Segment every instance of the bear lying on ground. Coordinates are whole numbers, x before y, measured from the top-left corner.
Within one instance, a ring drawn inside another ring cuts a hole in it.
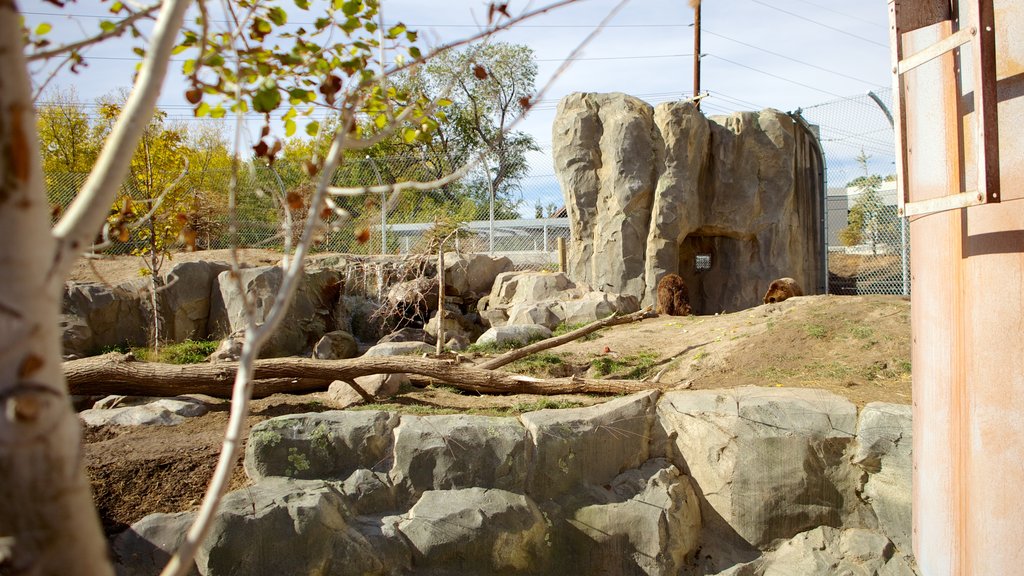
[[[674,273],[669,273],[659,281],[657,292],[658,313],[675,316],[683,316],[690,315],[692,311],[689,302],[688,289],[682,277]]]
[[[794,279],[786,277],[778,279],[773,281],[765,295],[763,300],[764,304],[781,302],[791,297],[798,296],[802,296],[803,294],[801,289]]]

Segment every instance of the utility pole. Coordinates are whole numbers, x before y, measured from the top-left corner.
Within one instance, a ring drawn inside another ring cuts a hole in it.
[[[693,96],[695,105],[699,111],[700,108],[700,100],[699,96],[700,92],[701,44],[701,34],[700,30],[701,22],[701,4],[700,0],[691,0],[690,4],[694,9],[694,45],[693,56],[694,60],[693,67]]]

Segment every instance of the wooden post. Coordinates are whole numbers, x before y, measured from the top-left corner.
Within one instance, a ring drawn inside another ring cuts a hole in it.
[[[699,111],[700,107],[700,101],[699,97],[700,93],[701,49],[701,4],[699,0],[690,2],[694,7],[694,52],[693,56],[694,60],[693,69],[693,94],[695,106]]]
[[[445,330],[444,325],[445,310],[444,307],[445,291],[444,272],[444,242],[442,241],[439,247],[438,266],[438,286],[439,290],[438,297],[438,312],[437,317],[438,321],[438,325],[436,341],[436,354],[441,355],[443,351]]]
[[[567,269],[567,265],[566,242],[564,237],[557,238],[558,268],[559,272],[565,273]]]

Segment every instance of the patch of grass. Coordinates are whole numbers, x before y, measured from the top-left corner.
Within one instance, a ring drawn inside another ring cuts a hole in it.
[[[560,336],[579,329],[587,325],[587,322],[578,322],[580,323],[568,324],[562,323],[557,326],[553,332],[552,336]],[[590,341],[595,340],[601,337],[601,330],[597,330],[586,335],[578,339],[580,341]]]
[[[602,356],[594,359],[591,363],[591,368],[596,376],[605,376],[622,372],[621,379],[641,379],[649,375],[656,364],[658,357],[657,353],[647,351],[617,359],[610,356]]]
[[[167,345],[160,349],[159,354],[156,355],[160,361],[171,364],[190,364],[201,363],[205,361],[207,357],[215,351],[219,344],[217,341],[194,341],[189,339],[180,343]]]
[[[567,400],[562,400],[547,398],[543,398],[532,402],[517,402],[511,406],[510,411],[518,413],[530,412],[545,409],[564,409],[582,407],[583,403]]]
[[[816,324],[808,324],[804,326],[805,332],[807,336],[818,339],[824,339],[827,334],[827,330],[824,325]]]
[[[538,353],[512,363],[508,366],[508,370],[515,373],[538,376],[560,374],[564,369],[565,364],[560,356],[549,353]]]

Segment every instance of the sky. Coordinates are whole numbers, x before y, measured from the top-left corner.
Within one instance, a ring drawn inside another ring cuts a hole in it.
[[[772,107],[786,112],[874,92],[886,94],[890,87],[887,0],[704,0],[702,7],[701,66],[701,91],[708,94],[701,107],[709,115]],[[618,0],[582,0],[535,18],[499,35],[496,39],[531,46],[539,63],[538,87],[551,84],[517,128],[532,134],[545,151],[551,146],[551,128],[559,98],[574,92],[625,92],[653,104],[687,98],[693,94],[693,11],[687,0],[633,0],[626,3],[566,71],[554,78],[555,71],[617,4]],[[480,0],[382,0],[386,22],[402,21],[430,44],[450,41],[472,34],[486,18],[487,2]],[[52,79],[51,86],[74,86],[81,101],[88,102],[130,83],[135,62],[127,40],[116,40],[91,48],[85,55],[90,65],[77,75],[63,72]],[[81,0],[62,10],[40,0],[22,0],[20,5],[29,27],[45,21],[54,25],[53,39],[71,39],[96,28],[108,2]],[[190,108],[184,99],[185,84],[175,63],[158,103],[175,120],[190,121]],[[512,14],[548,2],[509,1]],[[36,65],[33,78],[41,83],[49,71]],[[252,119],[252,130],[258,129],[258,119]]]

